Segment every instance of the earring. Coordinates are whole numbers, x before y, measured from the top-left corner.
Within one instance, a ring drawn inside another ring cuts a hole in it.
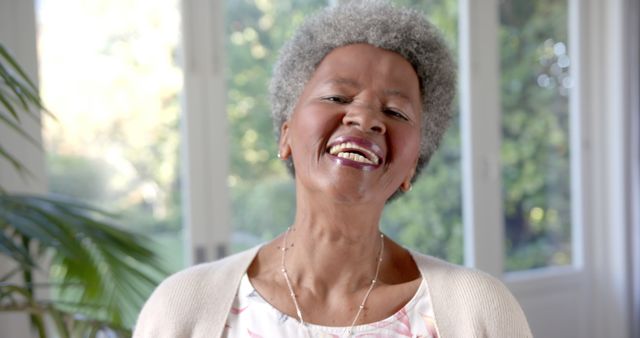
[[[282,157],[280,152],[277,153],[277,158],[279,159],[283,158]]]
[[[402,185],[402,189],[404,193],[407,193],[411,191],[413,187],[411,183],[408,183],[408,187],[407,188],[407,184],[403,183]]]

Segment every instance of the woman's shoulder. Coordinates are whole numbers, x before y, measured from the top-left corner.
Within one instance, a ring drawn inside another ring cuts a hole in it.
[[[184,323],[218,322],[210,318],[206,321],[199,321],[197,317],[203,315],[212,316],[221,315],[226,312],[220,310],[230,306],[241,278],[256,254],[258,247],[213,262],[196,265],[185,269],[170,276],[160,283],[146,302],[138,317],[134,337],[170,337],[165,332],[173,332],[174,336],[192,336],[189,332],[182,331],[197,329],[188,325],[180,327]]]
[[[199,293],[233,287],[233,283],[229,282],[237,276],[238,282],[256,254],[257,248],[253,248],[224,258],[216,261],[195,265],[179,271],[168,277],[155,289],[150,299],[157,297],[174,297],[177,295],[187,293]]]
[[[420,253],[412,252],[413,257],[424,278],[432,284],[445,286],[450,290],[457,288],[461,288],[469,291],[474,290],[477,292],[486,292],[502,294],[506,292],[509,296],[511,294],[501,281],[488,273],[475,269],[454,264],[432,256],[425,255]]]
[[[158,289],[167,288],[181,288],[186,285],[190,285],[203,283],[205,280],[208,285],[218,279],[228,281],[230,277],[239,274],[240,276],[244,273],[256,254],[258,247],[256,247],[245,251],[231,255],[216,261],[198,264],[184,269],[175,273],[164,280],[158,287]]]
[[[479,270],[453,264],[434,257],[412,252],[415,261],[428,285],[438,324],[447,330],[454,329],[459,337],[461,330],[471,333],[483,332],[492,337],[532,337],[525,315],[518,302],[503,282],[491,275]]]
[[[445,282],[448,284],[459,285],[457,284],[465,285],[470,283],[479,287],[489,287],[493,285],[503,285],[501,281],[489,274],[480,270],[451,263],[436,257],[430,256],[415,252],[412,252],[412,256],[423,276],[427,276],[431,279]]]

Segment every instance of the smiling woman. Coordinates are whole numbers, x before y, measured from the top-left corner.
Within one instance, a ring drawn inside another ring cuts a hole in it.
[[[454,92],[455,74],[450,54],[438,31],[418,12],[372,1],[343,4],[326,9],[309,18],[283,48],[275,69],[271,87],[272,112],[278,136],[279,157],[288,164],[295,179],[296,197],[294,222],[285,232],[270,242],[219,261],[190,268],[167,279],[151,296],[140,315],[134,337],[228,337],[259,336],[297,337],[396,335],[400,332],[408,336],[439,337],[530,337],[531,333],[523,313],[515,299],[499,281],[481,272],[461,267],[406,249],[381,233],[379,225],[387,201],[411,190],[412,183],[438,147],[450,119],[450,107]]]

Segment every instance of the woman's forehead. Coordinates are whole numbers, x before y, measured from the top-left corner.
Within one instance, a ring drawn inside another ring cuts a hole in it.
[[[409,98],[415,95],[419,96],[419,79],[411,64],[399,54],[366,44],[355,44],[336,48],[326,55],[315,71],[310,82],[323,87],[334,87],[352,89],[359,89],[367,85],[379,82],[386,94],[394,96],[402,96]]]

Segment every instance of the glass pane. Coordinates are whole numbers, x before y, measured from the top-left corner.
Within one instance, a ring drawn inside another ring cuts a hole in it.
[[[569,72],[571,62],[568,53],[568,2],[564,0],[551,0],[535,1],[512,0],[501,1],[500,10],[501,68],[502,74],[501,85],[503,118],[502,123],[503,140],[501,148],[506,232],[506,271],[520,270],[550,266],[571,264],[571,224],[569,124],[568,94],[571,83]]]
[[[227,107],[231,130],[231,166],[229,180],[233,209],[233,227],[232,250],[237,251],[270,239],[281,232],[293,221],[295,206],[293,181],[288,175],[283,164],[276,157],[277,150],[271,123],[267,89],[271,69],[281,45],[308,14],[326,5],[327,0],[311,1],[227,1],[227,55],[226,59],[229,64],[227,78],[228,96]],[[420,251],[435,254],[455,262],[462,262],[462,222],[461,218],[459,129],[456,118],[440,149],[409,195],[399,199],[387,207],[382,222],[383,231],[403,244]],[[401,4],[413,6],[427,13],[430,20],[443,30],[450,45],[455,49],[457,42],[457,2],[453,0],[431,1],[396,1]]]
[[[126,227],[152,235],[170,272],[184,266],[183,253],[178,151],[180,106],[178,97],[182,89],[182,72],[177,59],[180,38],[180,14],[178,1],[70,0],[39,0],[37,6],[41,91],[45,102],[59,121],[47,121],[44,131],[48,153],[48,167],[51,192],[75,197],[121,215],[118,221]]]
[[[273,66],[281,46],[292,34],[294,28],[301,24],[306,15],[326,5],[326,0],[248,1],[227,0],[226,5],[226,59],[228,64],[227,81],[227,111],[230,124],[230,153],[231,157],[229,183],[232,201],[233,232],[232,237],[232,251],[239,251],[270,239],[286,229],[292,222],[295,210],[294,185],[283,164],[276,158],[277,146],[273,132],[267,88]]]

